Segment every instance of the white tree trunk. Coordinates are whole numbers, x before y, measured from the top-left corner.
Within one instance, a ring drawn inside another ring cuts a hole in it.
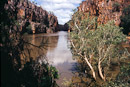
[[[94,70],[92,66],[89,62],[87,58],[85,56],[85,60],[90,68],[92,72],[94,80],[95,79],[96,81],[96,75]]]
[[[101,60],[99,58],[98,65],[98,69],[100,77],[105,81],[105,76],[103,76],[101,65]]]

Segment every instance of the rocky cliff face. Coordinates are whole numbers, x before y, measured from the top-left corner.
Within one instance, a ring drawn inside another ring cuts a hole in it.
[[[129,4],[130,6],[130,0],[85,0],[87,1],[83,1],[78,8],[78,12],[79,11],[86,13],[89,12],[91,16],[92,15],[97,16],[98,18],[97,20],[99,24],[101,24],[105,23],[110,20],[114,20],[115,24],[118,25],[119,25],[121,21],[120,18],[121,17],[123,13],[122,13],[124,8],[128,6]]]
[[[8,14],[11,14],[14,19],[17,20],[17,21],[20,25],[20,30],[23,31],[29,31],[26,29],[31,29],[30,31],[33,33],[52,33],[57,31],[58,26],[58,22],[57,17],[52,14],[49,13],[45,10],[40,7],[39,7],[27,0],[8,0],[8,4],[5,5],[5,9],[10,13]]]

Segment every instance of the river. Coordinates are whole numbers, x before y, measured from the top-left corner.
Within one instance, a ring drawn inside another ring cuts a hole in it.
[[[87,76],[87,74],[85,75],[79,72],[77,72],[75,68],[78,68],[76,60],[73,60],[73,57],[70,48],[70,42],[69,35],[68,33],[64,31],[61,31],[56,33],[50,34],[38,34],[28,35],[25,37],[26,41],[31,43],[32,44],[37,45],[35,46],[43,45],[42,47],[44,48],[40,49],[34,46],[30,45],[26,46],[30,49],[30,51],[29,53],[27,52],[29,51],[25,50],[27,55],[25,56],[29,56],[35,60],[37,60],[39,58],[41,62],[46,59],[49,63],[51,65],[55,66],[58,71],[59,75],[59,79],[56,80],[56,81],[59,86],[60,87],[68,87],[66,86],[65,86],[65,82],[70,83],[68,82],[76,83],[76,85],[81,85],[78,87],[86,87],[86,84],[89,83],[94,83],[89,77],[85,77]],[[118,74],[120,71],[120,66],[117,64],[111,66],[112,68],[106,72],[109,74],[109,78],[115,78]],[[105,83],[98,77],[98,73],[96,83],[100,84]],[[123,46],[128,48],[129,51],[130,49],[127,47],[130,47],[126,44],[123,44]],[[126,60],[126,61],[130,61],[130,60]],[[83,67],[84,65],[80,66]],[[29,55],[27,54],[31,54]]]
[[[64,87],[63,83],[65,82],[63,81],[70,81],[74,74],[72,73],[75,72],[75,67],[74,67],[76,63],[76,61],[72,59],[72,54],[70,48],[70,42],[69,38],[68,33],[64,31],[61,31],[56,33],[50,34],[40,34],[28,35],[26,39],[27,40],[31,43],[38,46],[39,45],[42,43],[45,43],[45,48],[44,50],[40,50],[37,48],[32,46],[30,47],[31,51],[31,55],[29,55],[33,58],[36,58],[37,56],[42,55],[46,56],[49,63],[50,64],[56,67],[59,73],[59,79],[56,80],[57,84],[61,87]],[[42,58],[41,59],[42,61]]]

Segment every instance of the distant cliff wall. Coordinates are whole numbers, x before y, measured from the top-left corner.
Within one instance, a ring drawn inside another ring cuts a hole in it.
[[[21,32],[23,31],[27,31],[26,29],[30,27],[31,28],[31,32],[34,33],[52,33],[58,31],[58,21],[56,16],[52,14],[51,14],[45,10],[40,7],[35,5],[36,4],[29,2],[31,1],[25,0],[8,0],[8,4],[5,5],[5,8],[9,13],[10,14],[15,18],[13,19],[18,20],[16,21],[20,24],[20,28]]]

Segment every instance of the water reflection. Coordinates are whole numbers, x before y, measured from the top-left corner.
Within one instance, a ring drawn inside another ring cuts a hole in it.
[[[25,40],[30,43],[33,44],[33,45],[29,45],[29,44],[25,45],[25,49],[24,51],[27,58],[28,57],[29,59],[30,57],[34,59],[40,56],[45,55],[47,54],[47,51],[49,49],[53,50],[57,46],[58,36],[48,36],[44,34],[29,35],[25,37]],[[36,46],[41,46],[40,49],[37,47]],[[30,52],[28,53],[28,50],[27,49],[29,49]],[[34,47],[33,45],[35,45]],[[28,55],[29,53],[30,55]]]
[[[59,72],[60,76],[59,80],[57,80],[58,85],[61,87],[62,87],[64,86],[60,83],[63,83],[63,79],[66,79],[68,81],[73,76],[72,71],[73,69],[74,71],[73,67],[74,69],[75,62],[72,58],[72,55],[70,49],[68,48],[69,46],[69,41],[67,32],[59,32],[58,35],[59,36],[57,45],[55,49],[54,50],[48,49],[47,53],[47,57],[49,60],[49,62],[57,68]]]
[[[52,64],[56,66],[66,63],[72,63],[75,61],[73,60],[72,59],[72,55],[70,49],[68,47],[68,39],[67,32],[59,32],[58,34],[59,36],[58,43],[55,49],[53,50],[48,49],[47,56],[52,62]]]
[[[32,49],[31,54],[31,56],[35,58],[40,55],[46,55],[50,64],[54,66],[58,69],[60,76],[60,77],[57,81],[57,82],[60,87],[65,87],[61,84],[63,83],[63,79],[66,78],[66,80],[72,79],[71,78],[73,75],[72,71],[74,71],[74,66],[76,62],[72,59],[72,55],[70,49],[69,50],[69,45],[70,45],[68,37],[68,33],[63,31],[60,31],[60,32],[53,34],[41,34],[31,35],[27,36],[26,40],[33,44],[38,45],[48,42],[47,43],[44,47],[46,47],[46,51],[45,49],[41,50],[37,48],[32,46],[28,48]]]
[[[28,35],[25,39],[31,43],[38,46],[38,45],[42,45],[45,47],[42,50],[36,47],[30,45],[29,47],[28,45],[28,49],[31,49],[30,55],[26,55],[26,56],[30,56],[35,59],[36,58],[40,55],[44,55],[47,56],[48,60],[49,63],[57,68],[59,72],[60,76],[60,77],[57,81],[59,87],[65,87],[62,83],[65,81],[62,79],[66,78],[67,81],[70,81],[72,78],[72,83],[75,85],[72,87],[77,87],[78,84],[78,87],[87,87],[89,85],[93,85],[90,87],[95,87],[94,84],[100,84],[104,83],[98,76],[98,72],[97,75],[97,79],[96,83],[92,78],[90,74],[89,76],[89,71],[88,72],[88,73],[76,72],[74,75],[73,72],[75,72],[76,63],[77,62],[72,59],[72,55],[70,49],[69,50],[70,43],[68,35],[68,34],[69,33],[61,31],[63,32],[60,32],[52,34],[42,34]],[[113,66],[112,64],[112,70],[108,70],[107,72],[109,76],[110,79],[115,78],[118,74],[120,71],[120,66]],[[83,66],[87,66],[86,65],[82,65],[79,68],[81,67],[81,70]],[[124,44],[122,45],[125,47],[129,47]],[[44,58],[40,59],[43,60],[44,60]],[[27,50],[24,51],[28,52]],[[87,69],[89,70],[89,68]]]

